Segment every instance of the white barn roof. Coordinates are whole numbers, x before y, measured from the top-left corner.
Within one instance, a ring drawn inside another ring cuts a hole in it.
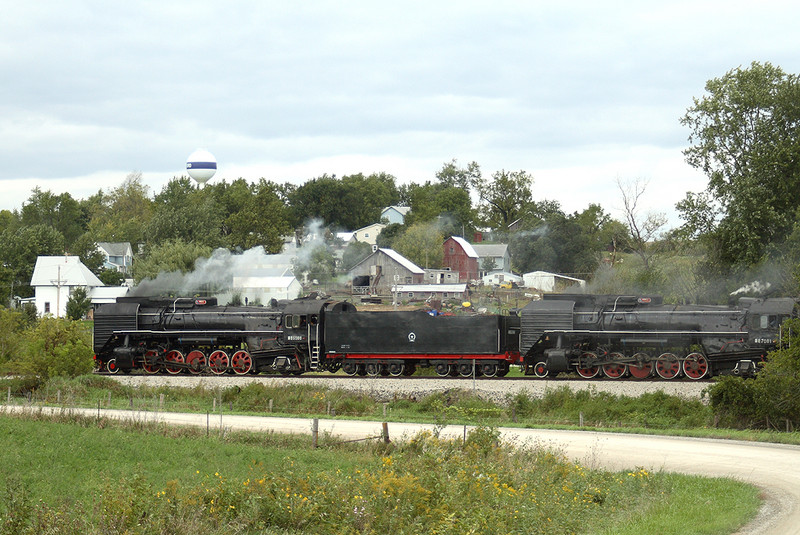
[[[464,251],[466,255],[472,258],[479,258],[479,256],[471,244],[469,244],[463,237],[452,236],[452,239],[456,241],[460,245]]]
[[[38,256],[31,280],[31,286],[63,286],[72,287],[76,286],[97,287],[105,285],[80,261],[78,256]]]
[[[407,269],[411,272],[417,274],[424,274],[424,270],[397,252],[391,249],[381,248],[379,250]]]

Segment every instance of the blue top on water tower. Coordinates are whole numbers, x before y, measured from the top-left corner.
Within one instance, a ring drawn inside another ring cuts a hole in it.
[[[189,156],[186,163],[186,168],[189,176],[200,184],[204,184],[213,177],[217,168],[217,163],[215,158],[211,153],[204,149],[198,149]]]

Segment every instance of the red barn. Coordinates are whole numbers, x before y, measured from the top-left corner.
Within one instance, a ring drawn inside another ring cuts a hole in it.
[[[465,282],[479,279],[478,259],[478,255],[472,246],[464,238],[453,236],[445,240],[443,247],[443,266],[448,267],[453,271],[459,273],[459,280]]]

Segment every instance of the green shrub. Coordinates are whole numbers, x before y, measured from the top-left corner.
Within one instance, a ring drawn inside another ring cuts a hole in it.
[[[57,318],[43,317],[35,327],[24,332],[25,344],[18,358],[9,362],[9,367],[17,373],[36,376],[45,381],[51,377],[75,377],[90,372],[93,368],[93,352],[90,333],[81,323]]]

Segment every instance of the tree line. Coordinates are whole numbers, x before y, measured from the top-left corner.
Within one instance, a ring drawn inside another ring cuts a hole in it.
[[[330,248],[338,231],[351,231],[379,221],[382,208],[395,204],[412,208],[404,224],[385,227],[377,244],[394,248],[422,267],[440,267],[442,241],[453,234],[471,238],[476,230],[485,230],[494,242],[508,243],[515,272],[545,270],[596,279],[599,291],[659,291],[680,300],[713,302],[723,300],[738,286],[756,279],[769,280],[773,291],[796,295],[800,246],[800,92],[798,77],[768,63],[754,63],[746,68],[740,67],[707,82],[704,95],[695,99],[680,121],[689,131],[689,146],[684,152],[688,163],[708,175],[708,185],[703,193],[688,193],[677,207],[685,224],[665,233],[663,214],[639,212],[639,201],[646,192],[646,181],[639,178],[618,183],[624,207],[622,220],[615,219],[600,205],[592,204],[580,211],[566,214],[557,200],[535,200],[535,178],[526,171],[499,170],[486,177],[478,163],[447,162],[424,183],[401,183],[389,173],[318,176],[298,185],[267,180],[222,180],[199,187],[186,177],[174,177],[158,192],[151,193],[138,172],[130,173],[120,185],[81,199],[35,188],[20,210],[0,210],[0,303],[32,294],[29,283],[37,255],[75,254],[107,284],[119,284],[120,274],[103,270],[97,242],[131,242],[137,255],[133,273],[136,280],[157,275],[159,271],[191,270],[195,260],[220,247],[239,252],[261,245],[267,253],[280,253],[285,235],[299,234],[310,220],[321,221],[326,239],[304,269],[319,281],[333,276],[335,268]],[[341,267],[347,269],[371,251],[363,244],[351,244],[345,251]]]

